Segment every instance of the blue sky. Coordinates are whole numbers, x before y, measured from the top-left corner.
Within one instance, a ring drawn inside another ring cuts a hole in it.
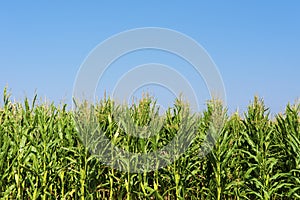
[[[70,102],[72,97],[73,84],[80,65],[92,49],[101,42],[113,35],[129,29],[144,27],[159,27],[172,29],[183,33],[193,38],[206,49],[216,64],[222,76],[225,85],[229,109],[234,111],[237,107],[243,110],[256,95],[262,97],[273,112],[283,111],[285,105],[289,102],[293,103],[300,95],[300,3],[296,1],[279,2],[267,1],[222,1],[129,1],[88,1],[84,2],[74,1],[22,1],[24,2],[7,1],[0,4],[0,89],[8,85],[16,99],[21,99],[25,96],[32,97],[36,89],[40,97],[46,97],[51,100],[57,102],[61,101]],[[111,83],[107,82],[107,88],[111,87]]]

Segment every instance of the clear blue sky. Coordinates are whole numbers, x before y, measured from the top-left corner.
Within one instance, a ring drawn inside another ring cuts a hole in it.
[[[8,85],[16,99],[21,99],[25,96],[32,97],[36,89],[40,97],[45,97],[56,102],[63,100],[70,102],[72,95],[73,84],[78,70],[81,64],[90,51],[98,44],[110,36],[129,29],[143,27],[162,27],[176,30],[193,38],[206,49],[218,67],[225,84],[229,109],[233,110],[237,108],[244,109],[256,94],[262,97],[273,112],[283,111],[284,106],[289,102],[294,102],[300,95],[300,1],[277,2],[271,1],[151,1],[50,1],[46,2],[38,1],[7,1],[0,4],[0,89]]]

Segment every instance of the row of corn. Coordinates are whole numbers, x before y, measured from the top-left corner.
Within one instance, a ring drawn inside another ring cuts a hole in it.
[[[138,103],[128,106],[118,105],[110,99],[104,99],[94,105],[83,104],[77,105],[78,110],[70,110],[67,105],[59,105],[39,103],[36,96],[30,102],[27,98],[22,102],[12,102],[5,88],[3,95],[3,102],[0,108],[0,199],[173,199],[300,199],[300,104],[287,105],[284,113],[271,117],[262,100],[256,97],[243,115],[236,113],[229,116],[219,100],[208,101],[206,110],[201,113],[192,113],[187,105],[179,99],[175,101],[174,106],[167,109],[164,114],[160,114],[154,100],[148,97],[142,98]],[[139,134],[143,132],[151,133],[139,138]],[[129,157],[123,155],[138,155]]]

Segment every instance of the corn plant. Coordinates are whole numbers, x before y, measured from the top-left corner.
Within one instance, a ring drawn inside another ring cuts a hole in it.
[[[285,173],[286,183],[287,188],[285,196],[289,198],[300,198],[300,139],[300,120],[299,116],[300,108],[300,104],[296,104],[292,106],[292,105],[288,104],[285,112],[285,116],[281,115],[277,115],[276,120],[277,118],[277,124],[276,129],[282,144],[282,161],[281,166],[285,169],[286,175]]]
[[[278,198],[277,191],[285,185],[281,180],[282,172],[277,167],[278,162],[279,164],[281,143],[276,143],[277,134],[274,130],[274,124],[269,118],[269,113],[262,100],[257,97],[255,97],[253,104],[248,107],[248,110],[243,121],[244,125],[244,130],[241,131],[243,139],[241,150],[241,153],[245,156],[241,163],[243,166],[245,171],[244,175],[245,185],[244,185],[247,196],[250,199],[254,198],[259,199],[271,199]]]
[[[0,199],[7,199],[200,199],[300,199],[300,104],[287,105],[285,113],[276,115],[275,119],[271,119],[268,109],[257,96],[242,117],[237,113],[230,115],[220,101],[214,100],[208,102],[206,110],[200,113],[191,113],[187,104],[179,99],[175,99],[174,106],[167,109],[165,113],[161,113],[153,98],[146,96],[131,105],[119,105],[110,98],[105,98],[95,104],[77,103],[75,110],[70,110],[67,104],[59,105],[44,103],[35,95],[32,99],[25,98],[23,102],[12,101],[9,91],[4,88],[2,105],[0,109]],[[136,155],[129,158],[124,156],[124,152]],[[148,158],[139,155],[153,155]],[[161,152],[158,154],[150,154],[154,152]]]

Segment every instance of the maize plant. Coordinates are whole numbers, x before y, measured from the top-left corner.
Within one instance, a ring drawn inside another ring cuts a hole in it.
[[[25,98],[23,102],[12,101],[8,90],[4,89],[2,102],[0,108],[0,199],[168,199],[300,199],[300,103],[288,104],[284,113],[271,118],[270,111],[265,105],[262,99],[256,97],[243,114],[235,113],[229,114],[220,100],[208,100],[206,110],[198,113],[191,113],[188,104],[179,99],[175,100],[173,106],[161,113],[154,98],[147,96],[130,105],[119,105],[109,98],[105,98],[94,104],[75,102],[77,108],[71,111],[66,104],[59,105],[44,103],[35,95],[32,100]],[[123,157],[126,152],[137,156]],[[151,159],[141,156],[146,154],[152,155]]]

